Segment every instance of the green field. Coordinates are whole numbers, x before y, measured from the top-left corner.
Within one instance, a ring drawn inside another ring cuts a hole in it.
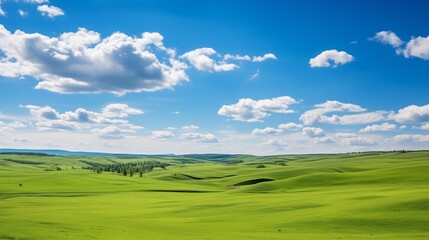
[[[0,154],[0,239],[330,239],[429,239],[429,152],[392,152],[327,155],[297,155],[262,157],[242,155],[233,156],[211,155],[192,155],[180,157],[143,157],[139,158],[101,157],[71,157]],[[138,162],[152,160],[171,164],[164,169],[156,168],[140,177],[137,173],[132,177],[116,173],[104,172],[100,174],[84,168],[89,167],[88,162],[96,164],[110,164],[122,162]]]

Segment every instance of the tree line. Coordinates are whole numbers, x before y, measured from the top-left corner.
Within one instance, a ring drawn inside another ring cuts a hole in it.
[[[156,161],[131,162],[126,163],[120,162],[122,163],[116,163],[108,165],[105,165],[87,161],[80,161],[85,163],[90,166],[83,169],[88,169],[100,174],[103,172],[108,172],[120,174],[120,175],[133,177],[135,174],[139,174],[141,178],[145,172],[146,173],[151,171],[157,167],[164,169],[170,164]]]

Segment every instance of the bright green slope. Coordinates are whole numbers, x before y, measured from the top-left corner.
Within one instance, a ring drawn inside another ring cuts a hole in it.
[[[0,155],[0,239],[330,239],[429,239],[429,152],[411,152],[405,153],[322,155],[305,155],[265,157],[238,156],[234,158],[245,160],[242,164],[229,165],[189,157],[185,159],[170,157],[154,159],[173,163],[165,170],[157,169],[141,178],[137,175],[131,178],[112,173],[97,174],[80,168],[88,165],[79,160],[108,163],[119,161],[137,161],[150,159],[134,159]],[[265,168],[255,168],[258,163],[264,163]],[[286,161],[287,166],[271,164]],[[60,166],[63,170],[55,171],[56,166]]]

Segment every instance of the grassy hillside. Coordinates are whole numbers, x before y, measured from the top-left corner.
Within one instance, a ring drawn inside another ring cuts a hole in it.
[[[0,239],[171,239],[429,239],[429,152],[406,152],[326,155],[300,155],[257,157],[245,155],[204,155],[128,157],[112,156],[103,157],[51,156],[0,154]],[[140,176],[129,177],[117,173],[103,172],[99,174],[86,168],[98,164],[104,165],[145,161],[156,161],[170,164],[165,169],[157,168]]]

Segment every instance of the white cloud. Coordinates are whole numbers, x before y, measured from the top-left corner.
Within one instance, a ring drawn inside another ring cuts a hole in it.
[[[74,122],[69,122],[65,120],[55,119],[57,120],[52,120],[42,121],[36,122],[36,125],[39,131],[49,131],[53,130],[58,131],[56,130],[63,131],[72,131],[80,129],[80,127],[78,123]]]
[[[153,131],[152,133],[152,137],[157,138],[163,139],[170,138],[174,137],[175,136],[171,131],[167,131],[161,130],[163,131]]]
[[[401,46],[405,43],[393,32],[389,31],[382,31],[377,33],[374,37],[370,38],[371,40],[375,40],[384,44],[387,44],[393,47],[398,55],[402,55],[407,58],[411,57],[415,57],[420,58],[425,60],[429,60],[429,36],[425,37],[420,36],[414,37],[407,43],[405,47]]]
[[[141,37],[133,37],[117,32],[101,40],[100,34],[80,27],[77,32],[62,33],[58,38],[46,36],[38,33],[28,34],[19,30],[11,33],[0,24],[0,52],[5,55],[0,60],[0,76],[15,77],[31,76],[40,81],[35,88],[61,93],[94,93],[107,92],[120,95],[129,92],[156,91],[164,89],[171,89],[178,84],[188,79],[182,65],[178,60],[170,59],[170,64],[160,61],[155,53],[163,55],[165,48],[160,41],[163,37],[157,33],[143,33]],[[155,45],[156,49],[151,48],[150,45]]]
[[[58,7],[45,5],[41,5],[37,7],[37,9],[43,16],[47,16],[51,18],[54,18],[58,16],[62,16],[64,15],[64,11]]]
[[[117,126],[108,126],[104,128],[97,128],[92,130],[92,132],[96,133],[100,138],[113,139],[121,139],[130,134],[133,134],[137,131],[130,129],[124,129]]]
[[[188,139],[201,142],[213,143],[217,143],[218,141],[218,140],[213,134],[207,133],[202,133],[186,132],[188,133],[183,133],[181,136],[186,139]]]
[[[14,142],[25,143],[31,143],[32,141],[27,138],[14,138],[16,137],[12,138],[13,143]]]
[[[425,60],[429,60],[429,36],[425,37],[417,37],[410,40],[403,51],[404,56],[407,57],[415,57],[420,58]]]
[[[421,127],[422,130],[429,130],[429,123],[425,123],[427,124],[423,124]]]
[[[337,133],[333,136],[335,136],[335,142],[339,143],[340,145],[357,146],[369,146],[376,145],[376,142],[366,137],[359,136],[358,134],[352,133]]]
[[[267,53],[262,56],[255,56],[251,57],[247,55],[236,55],[228,54],[224,55],[223,59],[226,60],[244,61],[261,62],[266,61],[264,60],[272,59],[276,60],[278,58],[272,53]],[[215,53],[214,51],[213,55]]]
[[[386,119],[386,115],[390,112],[382,111],[375,111],[377,112],[372,112],[356,114],[347,115],[339,116],[338,115],[326,116],[322,115],[320,118],[319,122],[324,123],[334,124],[347,125],[352,125],[365,124],[382,121]]]
[[[2,3],[2,1],[0,0],[0,16],[6,16],[6,12],[3,10],[1,5]]]
[[[423,106],[411,105],[399,110],[398,113],[392,115],[391,118],[397,122],[401,123],[416,122],[429,122],[429,104]]]
[[[251,60],[251,57],[247,55],[242,55],[244,56],[239,55],[235,55],[227,54],[224,56],[224,60],[228,60],[249,61]]]
[[[127,104],[110,104],[108,105],[102,109],[102,115],[106,117],[113,118],[125,118],[129,116],[130,115],[138,115],[143,114],[143,111],[142,110],[129,107]]]
[[[75,131],[82,130],[94,132],[99,136],[103,138],[121,138],[126,134],[136,133],[136,131],[142,129],[142,127],[130,124],[127,120],[123,119],[133,114],[142,114],[143,111],[129,107],[125,104],[110,104],[103,108],[100,113],[91,111],[81,108],[79,108],[74,111],[69,111],[61,113],[49,106],[43,106],[27,105],[22,107],[27,108],[35,119],[35,125],[39,131]]]
[[[228,63],[221,61],[216,62],[211,56],[216,54],[215,50],[211,48],[200,48],[185,53],[179,58],[187,59],[197,70],[202,71],[211,72],[216,71],[214,72],[227,71],[231,71],[237,68],[238,68],[238,66],[234,64]]]
[[[307,136],[313,138],[317,137],[321,137],[325,136],[325,133],[323,129],[319,128],[310,127],[306,127],[302,129],[302,133]]]
[[[6,122],[0,121],[0,133],[5,132],[13,131],[20,128],[25,128],[26,126],[23,122],[19,121]]]
[[[254,56],[252,60],[254,62],[261,62],[269,59],[273,59],[276,60],[277,58],[274,54],[270,53],[266,53],[268,54],[264,54],[263,56]]]
[[[328,50],[324,51],[315,57],[310,59],[309,63],[311,67],[337,67],[338,65],[342,65],[353,61],[354,57],[346,52],[344,51],[338,51],[334,49],[330,50]]]
[[[403,135],[398,135],[394,137],[393,138],[394,141],[399,142],[411,142],[409,141],[416,142],[429,142],[429,135],[417,134],[401,134]]]
[[[375,144],[377,143],[370,139],[361,137],[354,137],[350,138],[344,138],[340,140],[340,144],[344,145],[357,146],[366,146],[377,145]]]
[[[403,43],[402,41],[394,32],[390,31],[381,31],[377,33],[376,33],[374,37],[370,38],[370,40],[374,40],[380,42],[384,44],[387,44],[395,48],[396,48],[400,47]]]
[[[262,129],[256,128],[252,131],[252,135],[266,135],[279,134],[283,132],[283,130],[282,129],[278,129],[269,127],[265,128]]]
[[[22,106],[30,110],[30,113],[34,116],[39,119],[54,120],[59,119],[60,115],[57,111],[49,106],[43,106],[43,107],[32,105],[25,105],[27,106]]]
[[[361,129],[360,130],[359,132],[365,133],[369,132],[384,131],[391,131],[395,130],[397,126],[395,124],[391,124],[386,122],[378,125],[376,124],[371,125]]]
[[[341,132],[339,133],[335,133],[334,136],[338,138],[354,138],[359,136],[355,133],[345,133]]]
[[[183,126],[182,129],[186,131],[193,131],[199,129],[199,127],[195,125],[186,125],[188,126]]]
[[[326,119],[324,115],[324,114],[332,112],[362,112],[367,110],[358,105],[348,103],[344,103],[337,101],[325,101],[327,102],[315,105],[315,109],[310,110],[305,112],[300,116],[300,120],[305,124],[303,125],[310,125],[323,120],[321,119]]]
[[[163,36],[156,32],[146,32],[139,36],[129,36],[123,33],[116,32],[104,38],[97,32],[88,30],[80,27],[76,32],[66,32],[57,37],[51,37],[38,33],[26,33],[20,30],[11,33],[0,23],[0,65],[0,76],[12,78],[19,78],[30,76],[38,80],[37,88],[59,93],[100,93],[104,92],[122,95],[131,92],[150,92],[173,88],[189,79],[185,70],[189,68],[185,61],[189,61],[192,66],[198,70],[210,72],[231,71],[239,67],[235,64],[226,62],[213,48],[201,48],[190,51],[176,58],[176,51],[163,45]]]
[[[280,129],[289,130],[298,130],[302,129],[303,125],[294,123],[288,123],[286,124],[281,124],[277,127]]]
[[[278,139],[273,139],[262,143],[262,145],[270,146],[280,148],[284,148],[290,145],[285,141],[277,140]]]
[[[219,109],[218,113],[219,115],[228,117],[234,120],[240,121],[253,122],[261,122],[263,118],[264,118],[270,115],[269,112],[280,113],[293,113],[294,111],[289,109],[289,105],[299,103],[296,100],[288,96],[278,97],[269,99],[255,100],[248,98],[243,98],[239,100],[236,104],[228,105],[224,105]]]
[[[317,137],[315,138],[314,139],[315,143],[320,143],[324,144],[335,143],[335,140],[333,138],[329,137]]]
[[[18,13],[21,17],[25,17],[29,15],[28,14],[26,11],[19,9],[18,8]]]
[[[23,1],[27,3],[40,4],[45,3],[49,3],[49,0],[25,0]]]
[[[260,71],[258,68],[255,74],[253,74],[250,78],[250,80],[254,80],[258,78],[260,73]]]

